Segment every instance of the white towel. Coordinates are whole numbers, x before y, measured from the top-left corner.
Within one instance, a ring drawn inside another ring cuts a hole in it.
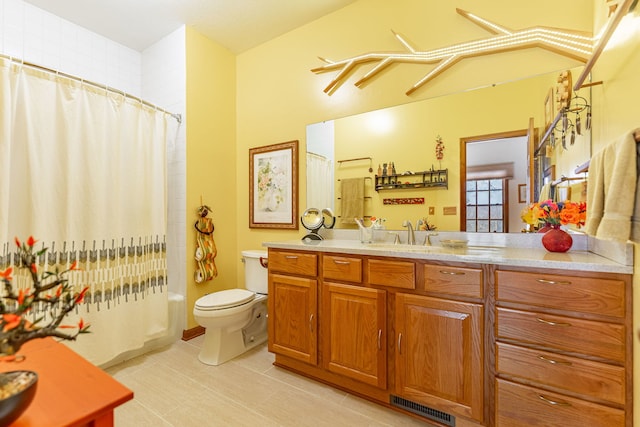
[[[634,212],[637,181],[636,143],[632,132],[629,132],[616,141],[606,146],[592,157],[589,168],[587,195],[587,217],[585,232],[600,239],[612,240],[626,242],[631,236],[631,225]]]

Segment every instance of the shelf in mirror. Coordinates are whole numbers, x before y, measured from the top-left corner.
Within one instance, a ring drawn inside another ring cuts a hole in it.
[[[448,169],[434,170],[418,172],[407,172],[403,174],[395,174],[391,175],[375,176],[375,191],[386,190],[408,189],[417,188],[433,188],[438,187],[448,189]]]

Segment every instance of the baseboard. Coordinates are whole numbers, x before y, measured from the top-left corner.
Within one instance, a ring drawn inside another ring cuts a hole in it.
[[[199,326],[185,330],[183,330],[182,336],[182,340],[187,341],[191,339],[195,338],[205,333],[206,328],[203,327],[199,325]]]

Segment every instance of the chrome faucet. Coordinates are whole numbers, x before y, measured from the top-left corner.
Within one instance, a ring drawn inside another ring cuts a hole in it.
[[[415,235],[413,227],[411,221],[403,221],[402,225],[403,227],[407,227],[407,243],[410,245],[415,245],[416,241],[415,240]]]

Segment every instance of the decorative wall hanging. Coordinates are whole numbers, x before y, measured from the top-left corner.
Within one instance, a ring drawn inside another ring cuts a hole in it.
[[[384,198],[383,201],[383,205],[407,205],[424,204],[424,198]]]
[[[366,63],[377,62],[378,64],[355,83],[355,86],[360,87],[390,65],[396,63],[438,64],[433,69],[411,87],[405,94],[409,95],[459,61],[465,58],[527,48],[539,47],[570,58],[586,63],[593,52],[594,38],[584,32],[566,29],[556,29],[539,26],[514,31],[484,19],[461,9],[455,9],[459,14],[495,35],[481,40],[472,41],[426,51],[418,51],[398,33],[392,31],[394,35],[408,51],[402,52],[375,52],[358,55],[335,62],[324,58],[318,58],[327,64],[310,70],[316,73],[339,71],[324,90],[325,93],[332,94],[354,69]]]
[[[442,169],[441,162],[443,160],[444,156],[444,150],[445,148],[444,143],[442,138],[439,134],[436,138],[436,144],[435,149],[436,159],[439,161],[440,165],[440,169]]]
[[[205,281],[209,281],[216,277],[218,273],[215,263],[215,258],[217,254],[217,250],[214,239],[213,234],[215,227],[212,219],[207,216],[212,209],[206,205],[202,204],[197,210],[198,218],[194,223],[194,227],[196,231],[196,243],[195,258],[197,266],[194,276],[195,283],[201,283]]]
[[[250,213],[249,228],[298,229],[297,217],[298,213],[298,140],[283,143],[249,149],[249,170],[250,174],[249,187],[249,209]]]

